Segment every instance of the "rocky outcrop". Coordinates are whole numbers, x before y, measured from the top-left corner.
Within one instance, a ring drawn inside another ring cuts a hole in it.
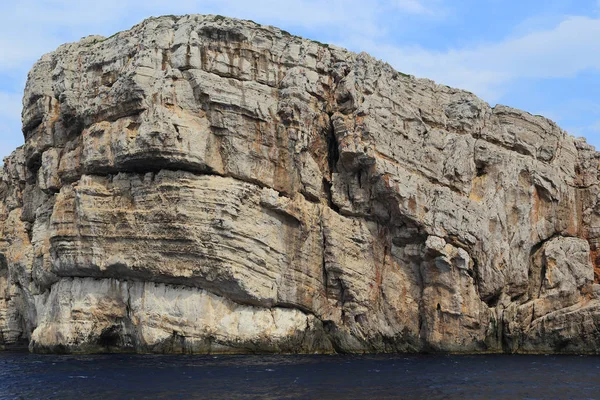
[[[26,143],[5,160],[0,186],[0,346],[26,345],[38,352],[87,352],[110,351],[230,353],[251,352],[384,352],[407,351],[600,353],[600,269],[600,222],[598,154],[582,140],[573,138],[547,119],[503,106],[491,107],[472,94],[405,75],[368,56],[292,36],[276,28],[215,16],[156,17],[109,38],[88,37],[43,56],[31,70],[24,95],[23,127]]]

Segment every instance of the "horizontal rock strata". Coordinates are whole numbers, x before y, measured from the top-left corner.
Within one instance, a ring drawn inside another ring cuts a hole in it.
[[[316,352],[400,352],[407,351],[600,353],[600,255],[599,154],[581,139],[574,139],[548,119],[503,106],[491,107],[473,94],[400,73],[374,58],[293,36],[276,28],[218,16],[193,16],[153,18],[109,38],[91,36],[41,57],[30,72],[24,95],[23,127],[26,143],[6,159],[0,177],[0,348],[27,346],[36,352],[85,352],[124,351],[181,353]]]

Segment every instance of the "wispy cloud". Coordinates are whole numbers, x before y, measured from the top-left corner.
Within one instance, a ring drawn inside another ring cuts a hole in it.
[[[440,10],[439,6],[436,2],[429,0],[425,1],[413,0],[392,0],[391,5],[401,10],[416,14],[431,14],[435,13]]]
[[[374,0],[366,4],[361,0],[290,0],[283,2],[279,0],[181,0],[174,2],[159,0],[104,0],[100,2],[61,0],[22,0],[0,4],[0,55],[0,120],[0,158],[8,152],[4,147],[8,141],[20,142],[20,100],[26,74],[34,61],[63,42],[76,40],[90,34],[108,35],[127,28],[147,17],[168,14],[205,13],[219,14],[254,20],[261,23],[275,25],[323,41],[330,41],[357,51],[365,51],[390,63],[400,71],[473,91],[491,103],[499,101],[521,81],[574,77],[584,71],[600,71],[600,18],[543,13],[524,18],[520,24],[508,29],[503,40],[486,40],[484,36],[476,43],[429,47],[417,37],[408,42],[401,40],[399,29],[411,21],[443,22],[446,16],[455,12],[457,5],[445,0]],[[597,3],[600,13],[600,0],[589,0],[589,5]],[[592,131],[586,127],[588,136]],[[557,110],[547,109],[552,114]]]
[[[19,120],[21,111],[21,94],[0,92],[0,118],[5,121],[12,119]]]
[[[21,145],[23,140],[20,127],[21,127],[21,121],[20,117],[21,113],[21,93],[14,93],[0,92],[0,166],[2,163],[2,159],[18,146]]]
[[[592,123],[588,125],[575,127],[570,127],[569,130],[570,133],[576,136],[588,138],[588,142],[597,146],[600,142],[600,120],[597,120]]]
[[[400,70],[417,76],[430,78],[442,83],[471,90],[491,102],[498,100],[509,89],[508,85],[522,79],[544,79],[573,77],[580,72],[591,69],[600,70],[600,43],[597,39],[600,35],[600,20],[584,17],[567,17],[551,29],[531,33],[504,41],[487,43],[471,48],[449,49],[445,51],[432,51],[419,47],[405,47],[383,44],[364,38],[353,38],[346,44],[353,48],[362,48],[387,61]]]
[[[46,52],[50,51],[66,40],[72,41],[94,33],[109,35],[119,30],[125,29],[147,17],[166,14],[212,13],[257,20],[262,23],[280,24],[313,30],[320,29],[323,33],[334,32],[378,38],[386,31],[379,20],[391,10],[407,14],[433,14],[439,7],[439,0],[377,0],[369,2],[368,7],[362,0],[331,0],[326,3],[320,0],[260,0],[251,2],[246,0],[182,0],[175,2],[166,2],[162,0],[104,0],[100,2],[61,0],[21,0],[0,6],[2,21],[0,25],[0,51],[3,56],[0,60],[0,72],[30,64]]]
[[[63,0],[22,0],[0,3],[0,48],[0,122],[0,159],[21,142],[20,121],[21,95],[27,73],[33,63],[45,53],[51,51],[64,42],[73,41],[91,34],[100,34],[108,36],[120,30],[127,29],[147,17],[168,14],[211,13],[255,20],[260,23],[284,26],[306,32],[311,32],[322,41],[330,41],[340,36],[361,36],[376,41],[390,32],[379,21],[392,10],[395,14],[433,16],[441,0],[374,0],[367,5],[361,0],[331,0],[326,3],[321,0],[259,0],[250,2],[246,0],[180,0],[176,2],[166,2],[162,0],[104,0],[100,2]]]

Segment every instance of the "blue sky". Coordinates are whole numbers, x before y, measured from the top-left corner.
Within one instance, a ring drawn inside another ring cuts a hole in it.
[[[192,13],[217,14],[253,20],[262,24],[275,25],[298,35],[342,46],[354,51],[365,51],[391,64],[400,71],[472,91],[492,105],[505,104],[548,117],[575,136],[583,136],[600,149],[600,0],[369,0],[285,0],[179,0],[175,1],[153,0],[20,0],[0,3],[0,59],[0,160],[23,142],[20,126],[21,97],[28,70],[39,57],[65,42],[75,41],[90,34],[109,36],[118,31],[127,29],[149,16]]]

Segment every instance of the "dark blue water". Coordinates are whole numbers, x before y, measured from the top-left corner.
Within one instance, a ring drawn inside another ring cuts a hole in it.
[[[140,355],[50,356],[0,352],[0,399],[7,399],[298,399],[565,399],[585,399],[600,398],[600,358],[572,356],[511,356],[493,355],[471,356],[426,356],[420,355],[370,356],[162,356]]]

